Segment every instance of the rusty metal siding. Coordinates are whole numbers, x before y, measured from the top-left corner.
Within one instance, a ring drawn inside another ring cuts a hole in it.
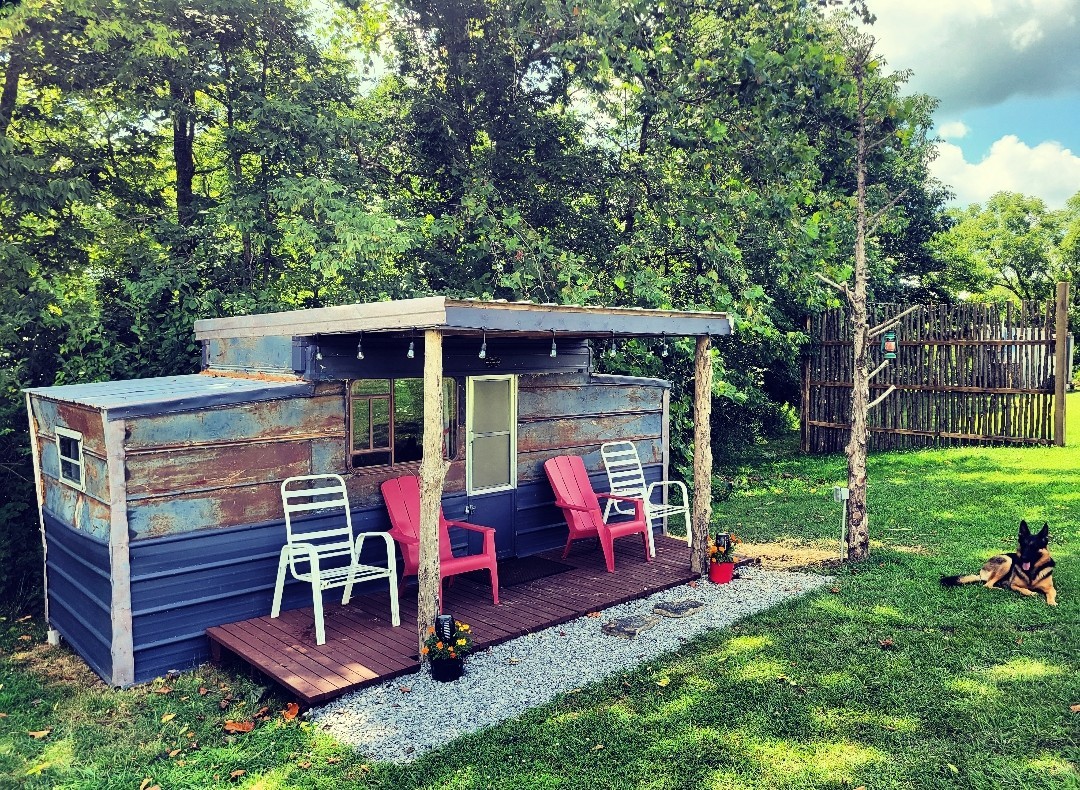
[[[206,355],[204,368],[210,371],[222,371],[248,373],[293,374],[292,355],[292,338],[270,336],[255,338],[235,338],[211,339],[206,341]]]
[[[46,546],[50,627],[55,628],[79,655],[83,657],[95,672],[104,678],[111,677],[111,650],[112,636],[110,610],[111,594],[108,544],[70,526],[46,509],[43,513]]]

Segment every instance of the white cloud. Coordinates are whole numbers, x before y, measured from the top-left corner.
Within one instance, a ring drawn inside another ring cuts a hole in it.
[[[1051,209],[1062,208],[1068,198],[1080,191],[1080,157],[1057,142],[1044,142],[1032,148],[1013,135],[1006,135],[993,144],[988,155],[976,163],[967,162],[961,149],[956,145],[946,142],[938,144],[939,155],[932,165],[933,175],[956,191],[956,204],[985,203],[990,196],[999,191],[1012,191],[1041,198]]]
[[[1075,91],[1080,81],[1080,59],[1077,55],[1077,43],[1080,39],[1080,0],[875,0],[871,6],[879,21],[869,30],[880,40],[878,48],[893,69],[914,69],[910,89],[940,97],[943,110],[954,112],[973,107],[991,106],[1014,96],[1053,96]]]
[[[938,134],[945,139],[961,139],[967,136],[971,129],[962,121],[952,121],[941,124],[938,128]]]

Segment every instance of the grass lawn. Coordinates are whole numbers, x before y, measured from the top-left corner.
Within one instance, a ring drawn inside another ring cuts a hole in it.
[[[406,788],[902,788],[1080,788],[1080,713],[1070,710],[1080,699],[1080,448],[971,448],[872,456],[870,490],[871,560],[834,570],[838,580],[831,590],[787,604],[692,642],[675,654],[543,706],[514,721],[457,741],[407,767],[369,763],[301,720],[281,715],[288,701],[246,677],[205,668],[124,692],[91,687],[65,652],[42,649],[43,624],[9,615],[0,629],[0,786],[53,788]],[[733,496],[716,506],[717,518],[749,541],[834,548],[838,537],[838,511],[830,490],[846,476],[843,457],[777,459],[732,471]],[[1049,521],[1060,605],[976,586],[942,589],[939,575],[975,571],[989,554],[1013,549],[1020,518],[1037,527]],[[1080,396],[1070,396],[1070,437],[1080,447]],[[226,733],[225,721],[255,722],[251,732]]]

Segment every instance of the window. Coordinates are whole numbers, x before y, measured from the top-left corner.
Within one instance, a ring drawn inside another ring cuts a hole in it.
[[[516,379],[512,376],[486,376],[468,378],[469,393],[467,399],[467,488],[471,492],[506,490],[516,485]]]
[[[422,456],[423,430],[423,383],[421,379],[364,379],[351,382],[349,391],[350,435],[350,452],[351,464],[354,468],[405,463],[419,461]],[[457,440],[457,388],[454,379],[443,378],[443,454],[446,459],[454,459]]]
[[[60,477],[62,481],[80,490],[84,489],[82,434],[62,427],[58,427],[55,429],[60,469]]]

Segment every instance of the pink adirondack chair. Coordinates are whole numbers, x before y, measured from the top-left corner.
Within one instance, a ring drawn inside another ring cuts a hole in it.
[[[562,509],[570,530],[563,557],[568,555],[572,541],[587,537],[599,537],[604,555],[608,572],[615,572],[613,544],[615,538],[640,533],[644,543],[646,560],[651,561],[648,525],[644,515],[644,505],[641,499],[594,492],[582,459],[577,456],[559,456],[550,459],[544,463],[544,468],[556,496],[556,505]],[[633,504],[634,514],[632,520],[605,524],[598,497],[613,499]]]
[[[439,517],[440,582],[447,577],[485,568],[490,574],[494,604],[499,605],[498,582],[494,529],[465,522],[446,520],[440,505]],[[392,526],[389,533],[401,547],[404,563],[401,577],[418,574],[419,548],[420,498],[419,479],[413,475],[386,480],[380,487],[387,507]],[[482,534],[484,539],[482,554],[459,556],[452,555],[448,526],[454,526]]]

